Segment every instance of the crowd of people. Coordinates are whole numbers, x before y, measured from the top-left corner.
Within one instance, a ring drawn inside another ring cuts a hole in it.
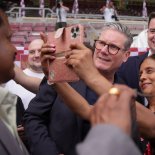
[[[106,7],[101,8],[106,21],[98,38],[94,42],[94,48],[88,48],[83,43],[71,44],[70,49],[65,56],[66,59],[64,63],[72,69],[79,77],[80,81],[68,82],[48,83],[49,69],[49,62],[52,63],[56,58],[56,44],[48,42],[47,34],[41,33],[39,39],[34,40],[29,44],[28,67],[23,71],[14,64],[15,57],[17,52],[11,41],[12,32],[6,14],[0,9],[0,61],[0,84],[1,82],[0,92],[0,153],[4,155],[52,155],[98,155],[103,154],[114,155],[155,155],[155,149],[154,143],[155,135],[155,118],[154,114],[155,110],[155,12],[151,13],[148,20],[147,41],[149,48],[148,52],[140,56],[130,57],[130,48],[133,41],[133,37],[127,26],[113,20],[116,13],[112,2],[109,2]],[[60,12],[64,16],[69,9],[63,5],[63,1],[59,1],[56,8],[58,19],[56,29],[66,26],[66,17],[59,16]],[[112,14],[107,15],[108,11]]]

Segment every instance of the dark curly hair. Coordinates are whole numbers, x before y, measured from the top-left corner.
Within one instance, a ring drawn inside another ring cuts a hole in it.
[[[0,11],[0,27],[4,25],[7,20],[7,16],[3,10],[1,8]]]
[[[151,20],[155,18],[155,12],[151,12],[153,13],[150,13],[148,23],[148,27],[149,25],[151,21]]]
[[[141,66],[145,60],[150,59],[155,60],[155,54],[153,54],[149,56],[144,59],[140,64],[139,68],[139,70]]]

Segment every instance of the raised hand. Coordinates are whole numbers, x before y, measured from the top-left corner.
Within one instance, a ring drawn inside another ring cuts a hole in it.
[[[54,54],[56,50],[55,45],[51,43],[49,43],[47,39],[47,35],[43,33],[40,34],[40,35],[42,39],[44,42],[44,43],[41,49],[41,57],[40,55],[41,60],[42,68],[45,75],[48,76],[49,68],[49,66],[50,62],[54,60],[55,58]]]
[[[100,124],[102,123],[106,123],[115,125],[123,130],[128,134],[131,134],[132,119],[132,115],[136,115],[132,112],[135,112],[135,104],[134,99],[136,95],[135,91],[131,89],[126,86],[122,85],[116,85],[113,87],[116,87],[118,91],[118,93],[112,93],[110,92],[102,95],[96,103],[92,109],[90,113],[90,118],[92,125]]]
[[[93,60],[92,51],[81,43],[77,44],[73,44],[70,46],[71,50],[71,51],[66,54],[66,64],[72,66],[74,70],[79,76],[81,79],[85,79],[86,80],[91,77],[91,79],[93,75],[95,76],[98,72],[98,71],[94,65]]]

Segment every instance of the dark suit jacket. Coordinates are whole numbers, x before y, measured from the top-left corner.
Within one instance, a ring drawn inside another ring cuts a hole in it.
[[[23,103],[20,97],[18,96],[17,97],[16,111],[16,122],[17,126],[22,124],[24,123],[22,123],[25,110],[24,107]]]
[[[27,151],[26,151],[24,146],[22,144],[23,148],[23,152],[20,148],[17,141],[15,139],[8,129],[2,121],[0,119],[0,154],[3,155],[28,155]]]
[[[33,155],[56,155],[60,153],[63,153],[69,155],[69,154],[73,155],[75,154],[74,149],[75,145],[83,138],[83,133],[87,133],[86,132],[81,130],[83,125],[83,120],[77,117],[63,102],[57,94],[54,89],[50,89],[52,87],[47,84],[47,80],[44,78],[40,86],[40,89],[38,93],[35,98],[31,101],[27,110],[26,111],[24,118],[25,129],[27,137],[30,143],[31,151]],[[82,81],[78,81],[80,82],[71,83],[71,86],[77,90],[83,97],[86,97],[87,93],[86,92],[86,86]]]
[[[85,130],[85,126],[82,120],[75,115],[70,110],[63,102],[56,93],[54,89],[51,89],[51,86],[47,85],[47,80],[44,78],[41,84],[40,89],[36,97],[31,101],[24,117],[25,125],[25,130],[30,143],[31,151],[33,155],[44,155],[46,152],[46,155],[56,155],[60,153],[75,155],[74,149],[75,145],[79,142],[84,138],[84,133],[88,133]],[[129,58],[129,60],[124,64],[120,70],[119,74],[128,85],[134,88],[138,88],[138,78],[139,66],[140,64],[146,56],[144,55],[142,56]],[[86,85],[81,81],[70,84],[71,86],[81,94],[85,99],[89,100],[90,96],[88,93]],[[94,97],[93,93],[90,97]],[[90,99],[93,100],[95,103],[95,99]],[[84,130],[80,129],[84,128]]]
[[[65,105],[61,99],[57,94],[53,88],[47,84],[47,80],[44,78],[40,86],[40,90],[34,99],[30,103],[28,108],[26,111],[24,118],[24,126],[28,141],[29,139],[30,149],[32,155],[58,155],[59,153],[63,153],[66,155],[75,155],[75,145],[82,140],[83,140],[88,131],[90,126],[89,123],[79,118]],[[98,98],[97,95],[88,88],[82,80],[77,82],[71,83],[71,86],[77,91],[91,104],[95,103],[96,99]],[[115,77],[115,82],[122,83],[119,77]]]
[[[142,55],[138,56],[129,57],[128,61],[122,64],[122,65],[118,71],[118,73],[117,71],[119,77],[124,80],[124,81],[129,87],[137,89],[139,91],[140,91],[139,84],[139,71],[140,65],[143,61],[148,55],[148,52]],[[142,97],[138,97],[138,101],[141,103],[144,103],[144,101]]]

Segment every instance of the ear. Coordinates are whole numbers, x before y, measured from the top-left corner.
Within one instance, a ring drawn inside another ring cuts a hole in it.
[[[128,50],[129,51],[125,51],[123,57],[123,62],[126,62],[128,59],[130,55],[130,51]]]

